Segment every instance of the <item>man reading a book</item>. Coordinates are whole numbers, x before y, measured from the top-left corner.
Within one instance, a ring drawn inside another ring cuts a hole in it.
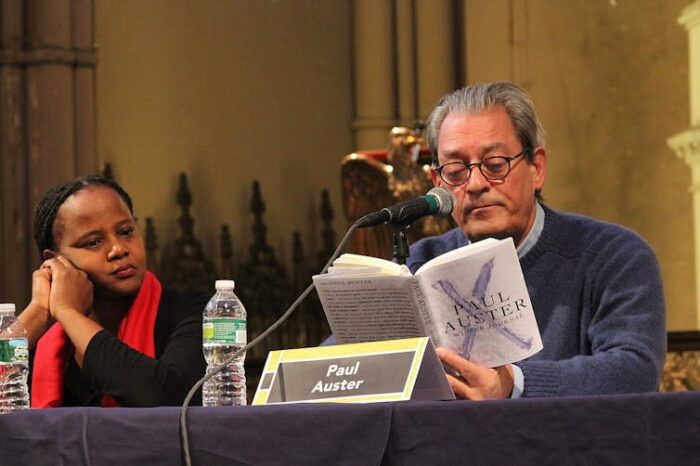
[[[448,350],[438,349],[440,359],[453,370],[448,379],[457,397],[472,399],[625,393],[656,391],[662,370],[666,348],[665,307],[658,263],[649,245],[635,233],[623,227],[549,208],[543,203],[541,195],[546,173],[546,156],[543,131],[528,94],[516,85],[504,81],[470,86],[445,95],[430,115],[427,127],[428,143],[433,154],[432,178],[435,185],[451,190],[457,201],[453,216],[459,226],[440,236],[424,239],[412,245],[407,264],[413,273],[427,261],[448,251],[485,238],[513,238],[543,341],[543,350],[526,360],[493,368],[477,365]]]

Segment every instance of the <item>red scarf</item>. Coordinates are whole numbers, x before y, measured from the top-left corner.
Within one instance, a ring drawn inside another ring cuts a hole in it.
[[[39,340],[36,347],[33,367],[31,397],[31,407],[36,408],[59,407],[63,402],[63,389],[64,373],[72,353],[70,341],[62,327],[59,323],[55,323]],[[153,274],[147,271],[138,293],[126,316],[122,319],[117,334],[117,338],[127,345],[151,358],[155,358],[154,330],[162,289],[161,284]],[[118,405],[109,395],[105,395],[102,400],[102,407],[113,407]]]

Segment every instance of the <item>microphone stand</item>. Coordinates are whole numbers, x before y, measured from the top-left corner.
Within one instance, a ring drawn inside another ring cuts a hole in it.
[[[393,256],[397,263],[402,265],[406,263],[406,259],[409,255],[409,249],[408,240],[406,232],[410,225],[411,224],[393,224],[393,251],[392,249]]]

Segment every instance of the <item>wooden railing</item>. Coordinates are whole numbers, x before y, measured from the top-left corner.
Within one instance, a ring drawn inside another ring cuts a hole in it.
[[[668,348],[662,380],[660,386],[660,391],[677,391],[700,390],[700,331],[677,331],[668,333]]]

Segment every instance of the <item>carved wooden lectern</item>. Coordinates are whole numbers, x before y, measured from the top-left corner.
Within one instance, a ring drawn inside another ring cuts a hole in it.
[[[424,145],[421,126],[413,130],[403,127],[394,127],[389,134],[390,143],[387,150],[361,151],[347,155],[342,161],[341,175],[344,213],[348,221],[353,222],[365,215],[391,205],[423,195],[433,187],[430,175],[430,152]],[[351,239],[348,249],[355,253],[390,259],[392,255],[393,239],[390,225],[357,230]],[[426,217],[415,222],[409,230],[409,236],[412,241],[446,231],[451,225],[451,219],[440,219],[433,217]]]

